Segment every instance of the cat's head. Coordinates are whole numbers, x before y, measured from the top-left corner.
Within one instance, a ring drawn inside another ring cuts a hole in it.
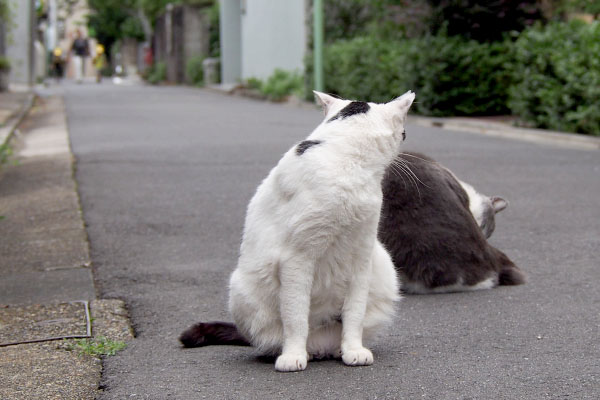
[[[508,205],[508,201],[500,197],[496,196],[489,197],[478,192],[470,185],[459,180],[459,182],[469,197],[469,208],[473,216],[486,238],[490,237],[495,229],[495,214],[505,209]]]
[[[366,159],[370,157],[374,159],[379,158],[384,165],[388,165],[400,151],[401,144],[406,137],[404,126],[408,111],[416,95],[410,91],[387,103],[382,104],[341,99],[333,96],[315,91],[314,93],[317,101],[322,107],[325,114],[324,120],[310,137],[319,140],[333,140],[346,147],[349,152],[355,152]]]

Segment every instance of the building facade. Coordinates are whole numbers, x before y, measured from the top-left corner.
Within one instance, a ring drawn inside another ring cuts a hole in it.
[[[221,75],[223,84],[234,83],[251,78],[267,79],[277,68],[289,71],[296,71],[302,73],[304,69],[304,57],[307,51],[308,37],[308,31],[307,16],[310,4],[308,0],[220,0],[221,66]]]

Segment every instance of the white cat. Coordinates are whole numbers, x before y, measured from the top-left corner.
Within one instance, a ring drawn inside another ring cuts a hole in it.
[[[399,286],[394,266],[389,255],[376,238],[382,200],[381,181],[386,169],[400,150],[406,116],[415,96],[411,91],[386,104],[354,102],[315,92],[326,114],[324,121],[305,140],[288,151],[258,188],[248,207],[238,266],[231,276],[229,308],[239,332],[263,354],[279,354],[274,367],[279,371],[297,371],[305,369],[310,357],[341,357],[346,365],[369,365],[373,363],[373,354],[363,344],[363,338],[373,337],[392,319]]]

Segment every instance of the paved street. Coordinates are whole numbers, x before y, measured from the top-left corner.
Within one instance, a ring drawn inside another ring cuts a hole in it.
[[[127,303],[137,337],[125,350],[105,360],[101,399],[416,399],[597,399],[600,394],[600,201],[600,153],[409,125],[405,149],[421,151],[443,162],[461,178],[487,194],[504,196],[511,204],[498,218],[492,243],[508,254],[529,276],[527,285],[473,293],[404,297],[395,324],[373,347],[374,366],[350,369],[338,361],[311,362],[305,372],[289,374],[275,373],[272,363],[257,358],[249,347],[180,348],[177,338],[181,331],[199,320],[227,320],[227,279],[235,266],[246,206],[258,184],[287,149],[308,135],[322,117],[318,110],[266,103],[192,88],[124,86],[86,84],[66,86],[65,97],[72,148],[77,160],[76,175],[90,242],[94,274],[100,298],[121,298]]]

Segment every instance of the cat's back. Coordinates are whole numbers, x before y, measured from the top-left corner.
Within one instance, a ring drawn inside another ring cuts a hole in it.
[[[396,267],[404,278],[405,287],[413,285],[419,292],[418,285],[422,286],[424,291],[439,287],[450,287],[454,285],[473,286],[492,276],[495,268],[487,243],[469,210],[469,197],[458,181],[450,171],[427,156],[417,153],[404,153],[397,160],[398,167],[389,169],[383,181],[383,200],[382,214],[379,230],[379,238],[389,251]]]

